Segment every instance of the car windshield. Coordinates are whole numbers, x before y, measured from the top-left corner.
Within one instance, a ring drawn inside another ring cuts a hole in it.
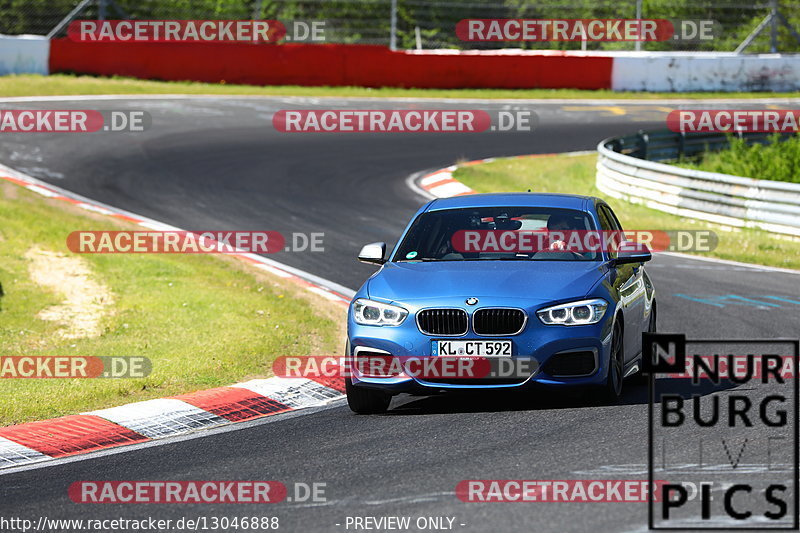
[[[602,259],[598,251],[568,251],[552,239],[536,240],[538,236],[552,237],[559,231],[576,234],[594,230],[591,218],[585,212],[576,210],[538,207],[480,207],[430,211],[422,214],[416,218],[397,250],[392,260],[398,262],[506,260],[575,261],[594,261]]]

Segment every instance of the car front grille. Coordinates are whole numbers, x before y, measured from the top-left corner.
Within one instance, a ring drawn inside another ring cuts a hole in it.
[[[510,378],[477,378],[473,379],[455,378],[430,378],[422,380],[426,383],[448,385],[463,385],[468,386],[472,385],[479,386],[491,386],[514,385],[522,384],[530,378],[526,377],[512,377]]]
[[[462,335],[467,332],[468,324],[467,314],[464,310],[460,309],[440,308],[442,309],[426,309],[419,312],[417,316],[417,321],[420,332],[430,335],[444,335],[453,336]]]
[[[484,309],[478,309],[473,316],[473,329],[477,335],[513,335],[521,332],[525,325],[526,317],[525,312],[519,309],[497,308],[488,308]]]

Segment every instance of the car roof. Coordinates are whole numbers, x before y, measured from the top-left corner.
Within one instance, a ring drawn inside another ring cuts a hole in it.
[[[546,207],[570,209],[585,211],[591,205],[600,199],[594,197],[581,195],[545,193],[489,193],[485,194],[473,194],[433,200],[425,211],[465,208],[491,207],[495,206],[502,207]]]

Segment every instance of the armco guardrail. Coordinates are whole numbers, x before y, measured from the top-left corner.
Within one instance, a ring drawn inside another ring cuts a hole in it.
[[[608,195],[681,216],[699,219],[734,227],[754,227],[777,233],[800,237],[800,184],[765,180],[687,169],[658,162],[697,154],[704,151],[724,148],[728,143],[728,138],[720,134],[683,134],[666,131],[657,131],[607,139],[599,143],[596,182],[598,189]],[[768,134],[742,134],[748,143],[767,142]]]

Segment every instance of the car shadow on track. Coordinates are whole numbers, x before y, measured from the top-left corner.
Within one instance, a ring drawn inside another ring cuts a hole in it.
[[[562,409],[580,409],[606,406],[647,405],[649,388],[646,384],[629,383],[626,381],[621,399],[614,404],[601,402],[591,390],[574,390],[532,389],[524,391],[458,391],[452,390],[442,394],[421,397],[404,395],[393,400],[388,416],[426,415],[456,413],[470,413],[516,411],[536,411]],[[656,380],[655,398],[657,403],[660,394],[668,393],[678,395],[685,399],[690,399],[695,395],[703,396],[737,387],[735,383],[727,381],[717,384],[707,381],[699,385],[693,385],[689,379],[675,379],[665,378]]]

